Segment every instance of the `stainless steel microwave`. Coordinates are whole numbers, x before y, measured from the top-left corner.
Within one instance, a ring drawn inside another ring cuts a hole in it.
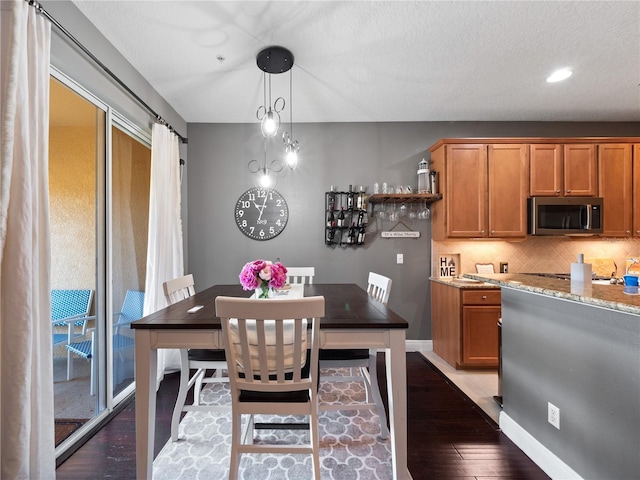
[[[595,197],[529,197],[528,202],[528,234],[533,235],[588,235],[603,233],[603,198]]]

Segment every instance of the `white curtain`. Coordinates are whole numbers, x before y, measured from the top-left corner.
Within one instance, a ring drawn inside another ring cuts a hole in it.
[[[184,272],[181,212],[179,146],[178,137],[165,126],[155,123],[152,130],[151,174],[150,193],[148,243],[144,314],[147,315],[167,306],[163,290],[163,283],[168,280],[182,276]],[[158,383],[163,377],[166,370],[180,370],[179,350],[167,350],[159,349],[158,354]]]
[[[0,479],[55,479],[54,408],[52,357],[52,331],[50,309],[50,254],[48,196],[48,142],[49,108],[50,23],[23,0],[0,1],[1,38],[0,79],[0,143],[1,147],[0,170],[0,467]]]

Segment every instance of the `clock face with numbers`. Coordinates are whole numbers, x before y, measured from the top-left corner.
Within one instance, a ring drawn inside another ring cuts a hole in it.
[[[273,238],[280,234],[284,229],[288,220],[288,207],[284,197],[274,189],[257,187],[248,190],[241,195],[236,204],[235,209],[235,217],[236,223],[241,231],[247,236],[256,240],[268,240]]]

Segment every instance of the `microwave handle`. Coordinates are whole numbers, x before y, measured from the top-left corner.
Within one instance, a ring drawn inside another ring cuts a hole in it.
[[[586,213],[586,217],[585,230],[591,230],[593,221],[592,219],[593,217],[592,206],[591,204],[587,204],[586,206],[585,204]]]

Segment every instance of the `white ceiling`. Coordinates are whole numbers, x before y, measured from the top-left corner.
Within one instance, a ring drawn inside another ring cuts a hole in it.
[[[363,1],[116,1],[72,0],[80,10],[175,109],[188,122],[239,123],[256,122],[255,111],[262,103],[262,73],[256,65],[255,56],[264,47],[278,44],[291,50],[296,58],[293,73],[293,116],[295,122],[465,121],[640,121],[640,1]],[[272,76],[274,97],[288,95],[289,73]],[[571,67],[575,73],[567,81],[551,84],[544,79],[558,67]],[[289,122],[287,107],[283,120]]]

